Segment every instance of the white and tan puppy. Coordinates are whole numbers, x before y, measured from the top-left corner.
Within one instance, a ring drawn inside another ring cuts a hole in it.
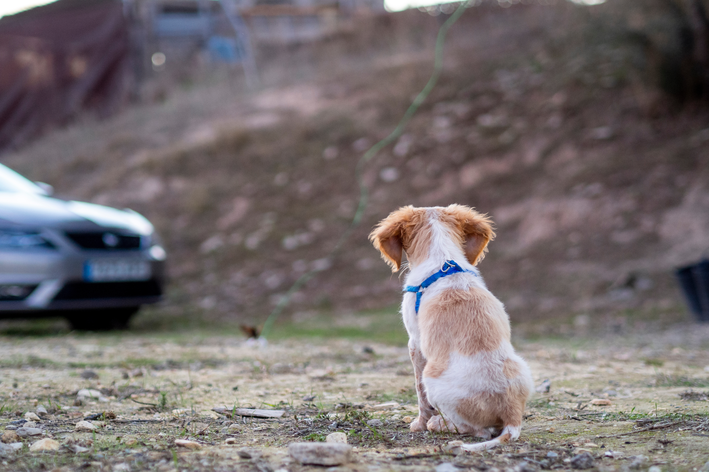
[[[369,237],[394,272],[401,268],[403,253],[407,256],[410,271],[407,275],[401,311],[410,338],[409,349],[414,368],[419,410],[419,415],[410,425],[412,431],[446,431],[475,435],[489,440],[480,443],[464,444],[463,449],[471,451],[488,449],[519,437],[526,402],[533,388],[531,373],[525,361],[516,354],[510,342],[510,323],[502,303],[489,292],[475,265],[483,258],[488,244],[495,236],[490,218],[466,206],[452,205],[446,207],[417,208],[410,206],[400,208],[378,224]],[[489,441],[493,432],[498,436]]]

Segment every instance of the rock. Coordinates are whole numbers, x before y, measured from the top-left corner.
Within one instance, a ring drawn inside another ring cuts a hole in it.
[[[235,444],[237,441],[237,439],[232,437],[228,438],[225,441],[226,444]]]
[[[194,450],[201,449],[202,447],[203,446],[199,443],[194,441],[179,439],[175,440],[175,445],[186,448]]]
[[[16,430],[16,434],[21,437],[35,436],[39,436],[43,435],[43,431],[41,429],[37,428],[28,428],[22,427]]]
[[[554,461],[558,459],[559,458],[559,454],[555,452],[551,451],[550,451],[546,454],[546,458],[551,460]]]
[[[92,379],[98,379],[99,377],[97,373],[91,370],[85,370],[80,373],[81,378],[89,380]]]
[[[123,445],[128,446],[126,447],[131,447],[137,444],[138,442],[138,440],[136,438],[132,437],[125,437],[123,440]]]
[[[335,466],[347,463],[352,461],[352,448],[350,445],[338,443],[291,443],[288,448],[289,455],[301,464],[329,466]]]
[[[339,432],[335,432],[330,434],[326,437],[326,442],[329,443],[340,443],[347,444],[347,437],[345,433]]]
[[[40,417],[36,414],[32,412],[27,412],[26,414],[25,412],[24,418],[28,421],[32,421],[37,422],[41,421]]]
[[[108,399],[102,395],[100,391],[93,389],[80,389],[77,394],[77,399],[80,403],[84,400],[90,399],[97,400],[103,402],[108,402]],[[76,405],[79,406],[81,405]]]
[[[535,391],[539,393],[549,393],[550,391],[551,385],[551,381],[547,379],[545,379],[540,385],[535,388]]]
[[[651,466],[648,470],[648,472],[662,472],[662,469],[658,466]]]
[[[45,438],[38,441],[34,443],[30,446],[30,452],[46,452],[55,451],[59,450],[60,445],[59,442],[49,438]]]
[[[227,428],[228,433],[233,433],[241,430],[242,428],[242,426],[240,424],[236,423],[231,423]]]
[[[93,432],[97,430],[97,426],[92,423],[88,421],[79,421],[75,426],[76,431],[83,432]]]
[[[453,454],[457,455],[461,453],[462,451],[461,446],[464,444],[463,441],[457,440],[453,441],[449,441],[446,445],[442,447],[443,451],[452,453]]]
[[[708,460],[698,471],[699,472],[709,472],[709,462]]]
[[[646,456],[642,455],[637,455],[639,456],[633,456],[629,458],[632,462],[628,465],[632,469],[638,469],[642,468],[645,463],[646,463],[648,459]]]
[[[9,424],[10,425],[6,425],[5,428],[7,430],[14,430],[18,429],[18,427],[17,425]]]
[[[315,395],[308,395],[306,396],[305,396],[301,399],[305,402],[309,402],[313,401],[316,397]]]
[[[45,407],[41,405],[36,408],[36,413],[39,417],[43,418],[49,415],[49,414]]]
[[[599,406],[608,406],[612,405],[612,402],[608,399],[594,399],[590,401],[591,406],[592,405]]]
[[[575,456],[571,460],[571,467],[575,469],[589,469],[594,467],[594,459],[592,455],[588,452],[584,452]]]
[[[76,445],[74,447],[74,452],[78,454],[81,453],[83,453],[89,451],[89,448],[84,447]]]
[[[3,443],[0,443],[0,458],[9,456],[22,448],[22,442],[12,443],[7,444]]]
[[[16,432],[11,430],[8,430],[4,432],[0,438],[0,442],[7,444],[13,443],[20,442],[20,437]]]
[[[379,410],[391,410],[400,408],[400,404],[396,402],[388,402],[384,403],[372,406],[371,409],[376,411]]]
[[[32,421],[27,421],[21,426],[24,428],[35,428],[38,426],[36,422]]]
[[[377,419],[372,419],[367,421],[367,425],[370,426],[375,427],[379,427],[383,426],[383,422],[381,420]]]
[[[435,472],[459,472],[455,465],[449,462],[444,462],[435,467]]]

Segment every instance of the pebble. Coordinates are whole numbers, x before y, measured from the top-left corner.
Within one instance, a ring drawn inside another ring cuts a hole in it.
[[[41,405],[36,408],[36,413],[39,417],[43,417],[48,416],[49,413],[48,412],[44,406]]]
[[[645,463],[646,463],[648,459],[646,456],[642,455],[637,455],[639,456],[635,456],[628,458],[631,459],[631,463],[629,464],[629,468],[634,469],[638,469],[642,468]]]
[[[237,423],[231,423],[227,428],[227,429],[229,433],[233,433],[238,431],[242,429],[241,425]]]
[[[79,421],[75,426],[76,431],[87,432],[92,432],[98,430],[97,426],[92,423],[88,421]]]
[[[379,427],[383,426],[383,422],[381,420],[377,419],[372,419],[367,421],[367,425],[374,427]]]
[[[326,442],[329,443],[340,443],[347,444],[347,437],[345,433],[339,432],[335,432],[330,434],[326,437]]]
[[[26,421],[22,426],[22,427],[27,428],[35,428],[37,427],[37,423],[33,421]]]
[[[92,399],[97,400],[103,402],[108,402],[108,399],[102,395],[100,391],[93,389],[80,389],[77,394],[77,400],[81,401],[85,399]]]
[[[83,453],[89,451],[89,448],[84,447],[76,445],[74,447],[74,452],[78,454],[81,453]]]
[[[550,451],[546,454],[546,458],[551,459],[553,460],[558,459],[559,455],[558,453],[551,451]]]
[[[575,456],[571,460],[571,467],[575,469],[589,469],[594,467],[594,459],[592,455],[588,452],[584,452]]]
[[[9,443],[11,444],[0,443],[0,458],[8,456],[22,448],[22,444],[23,443],[20,442],[16,443]]]
[[[591,406],[592,405],[599,406],[611,406],[612,404],[611,400],[607,399],[594,399],[590,401]]]
[[[19,428],[17,427],[19,426],[10,424],[11,425],[6,425],[6,430],[15,430]]]
[[[2,435],[0,438],[0,442],[7,444],[13,443],[20,442],[20,436],[14,431],[10,430],[6,430]]]
[[[226,444],[235,444],[237,441],[237,439],[232,437],[228,438],[225,441]]]
[[[138,442],[136,438],[132,437],[128,437],[123,439],[123,445],[130,447],[136,445]]]
[[[79,375],[84,379],[98,379],[99,377],[97,373],[91,370],[85,370]]]
[[[328,466],[335,466],[351,462],[352,460],[352,448],[349,444],[335,443],[291,443],[288,448],[289,455],[301,464]]]
[[[414,421],[415,418],[410,416],[406,416],[402,418],[402,421],[406,423],[410,423]]]
[[[651,466],[648,470],[648,472],[662,472],[662,469],[658,466]]]
[[[444,462],[435,467],[435,472],[459,472],[456,466],[453,464],[449,462]]]
[[[194,450],[203,448],[201,444],[195,441],[176,439],[174,444],[180,447],[183,447]]]
[[[41,429],[37,428],[28,428],[22,427],[16,430],[16,434],[20,436],[21,437],[34,436],[38,436],[43,435],[43,431]]]
[[[38,422],[41,421],[40,417],[36,414],[32,412],[26,412],[24,416],[25,420],[30,421]]]
[[[60,444],[56,441],[52,439],[46,438],[38,441],[34,443],[30,446],[30,452],[36,452],[55,451],[59,450]]]

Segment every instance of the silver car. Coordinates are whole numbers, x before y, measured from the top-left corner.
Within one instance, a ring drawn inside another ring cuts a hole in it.
[[[75,329],[102,330],[127,327],[130,318],[143,305],[157,302],[162,298],[166,252],[158,241],[152,225],[146,218],[131,210],[121,210],[93,204],[51,198],[51,186],[32,182],[0,164],[0,319],[60,316],[67,318]]]

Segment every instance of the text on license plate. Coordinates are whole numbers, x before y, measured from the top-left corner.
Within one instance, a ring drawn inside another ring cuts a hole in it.
[[[149,262],[140,260],[122,259],[116,259],[112,260],[91,260],[86,262],[84,266],[84,280],[91,282],[130,281],[139,281],[148,280],[151,276],[151,270]]]

